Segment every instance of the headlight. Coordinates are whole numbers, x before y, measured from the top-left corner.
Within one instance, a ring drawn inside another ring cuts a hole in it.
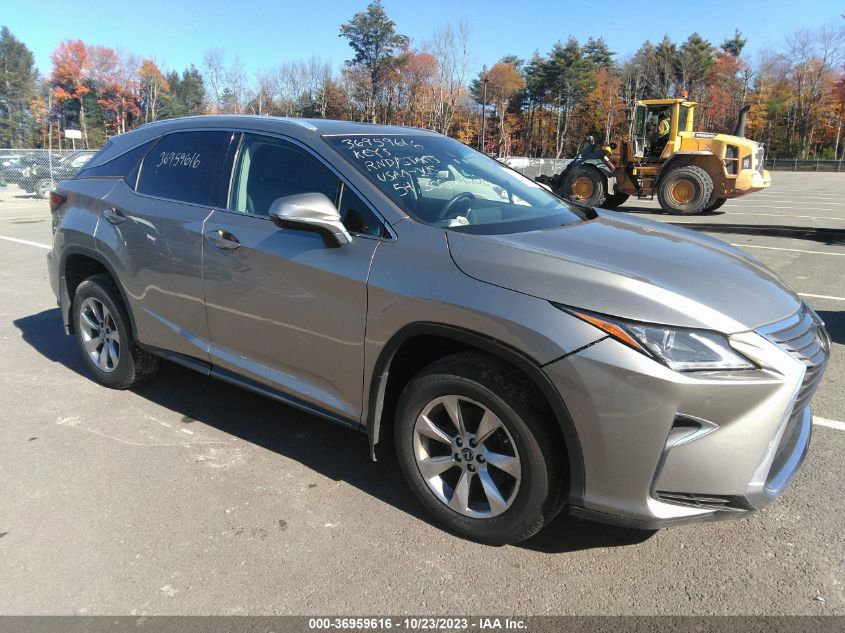
[[[592,314],[558,305],[558,307],[600,329],[615,339],[677,371],[734,370],[742,370],[756,368],[753,363],[733,349],[725,336],[713,331],[666,327],[668,326],[647,324]]]

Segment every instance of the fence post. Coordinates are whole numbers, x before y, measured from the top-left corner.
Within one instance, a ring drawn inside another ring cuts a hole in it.
[[[817,157],[816,162],[816,167],[815,171],[818,172],[819,170],[819,160]]]
[[[797,158],[795,158],[794,161],[793,171],[798,171],[797,168]]]

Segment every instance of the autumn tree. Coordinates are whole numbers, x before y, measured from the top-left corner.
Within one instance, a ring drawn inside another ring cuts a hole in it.
[[[585,120],[588,130],[596,135],[597,140],[601,140],[602,135],[604,144],[610,142],[612,133],[624,119],[626,110],[625,103],[621,98],[621,78],[613,69],[605,66],[600,66],[592,72],[591,80],[592,88],[585,97],[584,107],[586,115]]]
[[[152,60],[145,59],[138,70],[139,80],[139,86],[140,104],[144,114],[144,122],[156,121],[159,116],[161,103],[169,97],[170,87],[169,83],[159,68]]]
[[[89,69],[88,48],[82,40],[65,40],[58,45],[51,55],[52,68],[51,77],[53,107],[57,115],[67,123],[76,124],[80,127],[84,146],[88,148],[88,138],[85,117],[85,108],[82,99],[91,89],[85,84]]]
[[[130,123],[139,117],[141,111],[137,68],[140,67],[136,57],[129,55],[122,55],[110,47],[92,46],[89,49],[89,80],[94,93],[97,97],[96,103],[103,109],[106,130],[115,134],[123,133],[130,127]]]
[[[511,134],[514,130],[514,120],[508,117],[508,107],[514,97],[523,91],[526,85],[525,79],[521,75],[512,61],[502,61],[493,65],[486,73],[486,77],[480,77],[480,82],[476,84],[476,99],[484,96],[478,94],[478,86],[486,83],[488,101],[493,105],[494,111],[498,118],[498,129],[499,133],[498,146],[498,155],[503,156],[510,155],[512,140]]]

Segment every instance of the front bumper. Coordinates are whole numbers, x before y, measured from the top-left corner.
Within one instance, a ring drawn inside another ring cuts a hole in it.
[[[767,170],[743,169],[738,175],[735,182],[735,189],[740,192],[747,193],[758,191],[767,188],[771,185],[771,176]]]
[[[782,493],[801,464],[810,441],[812,419],[809,404],[826,366],[830,348],[823,330],[810,360],[790,349],[790,342],[777,341],[778,327],[731,336],[733,346],[756,362],[760,369],[737,372],[678,373],[609,338],[545,367],[567,406],[580,440],[585,480],[583,498],[571,500],[571,513],[599,520],[650,529],[688,522],[735,517],[764,507]],[[804,312],[790,319],[789,335],[812,320],[812,313]]]

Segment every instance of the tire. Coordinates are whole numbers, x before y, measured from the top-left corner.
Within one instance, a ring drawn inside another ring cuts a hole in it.
[[[680,215],[690,215],[699,213],[704,210],[710,200],[713,190],[712,180],[705,170],[696,166],[689,165],[672,169],[660,182],[658,189],[658,199],[661,207],[668,213]]]
[[[563,181],[563,185],[558,192],[559,196],[576,203],[587,206],[600,207],[604,205],[607,194],[606,178],[595,168],[587,165],[580,165],[569,171]]]
[[[84,362],[96,381],[105,386],[116,389],[129,389],[151,378],[158,371],[159,359],[141,349],[133,338],[129,317],[118,290],[111,278],[105,274],[96,274],[82,281],[75,291],[72,307],[75,338]]]
[[[50,191],[53,187],[53,182],[48,178],[44,179],[37,180],[34,186],[34,192],[36,196],[40,199],[45,199],[49,198]]]
[[[519,542],[533,535],[554,518],[563,506],[568,488],[565,448],[556,427],[554,416],[526,379],[495,357],[472,352],[458,354],[436,361],[418,373],[405,388],[398,403],[394,436],[399,463],[408,484],[423,506],[442,523],[455,532],[476,541],[499,545]],[[456,403],[461,410],[466,432],[462,439],[450,413]],[[484,439],[477,445],[473,444],[484,420],[488,420]],[[424,415],[439,431],[439,439],[430,439],[437,435],[423,420]],[[432,475],[427,479],[421,474],[426,462]],[[466,496],[459,494],[465,477]],[[492,481],[496,493],[488,493]]]
[[[722,207],[727,200],[726,198],[716,198],[708,204],[708,206],[702,211],[707,212],[711,212],[717,210]]]
[[[619,193],[613,193],[615,194],[608,195],[603,205],[604,208],[609,209],[613,209],[618,207],[622,205],[629,198],[629,194]]]

